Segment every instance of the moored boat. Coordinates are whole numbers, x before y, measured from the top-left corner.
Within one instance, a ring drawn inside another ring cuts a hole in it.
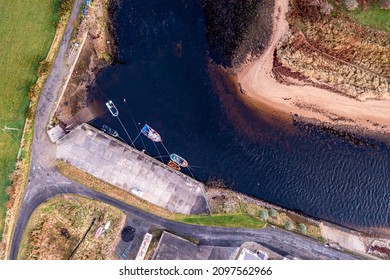
[[[142,129],[141,128],[141,133],[142,133],[151,140],[155,142],[161,142],[161,136],[153,129],[147,124],[146,123]]]
[[[114,137],[118,137],[119,135],[117,131],[111,128],[104,124],[101,126],[101,130]]]
[[[112,115],[112,116],[117,117],[119,114],[119,112],[114,103],[110,100],[106,103],[106,105],[107,107]]]
[[[104,228],[103,227],[99,227],[95,233],[94,237],[97,238],[99,238],[102,234],[104,232]]]
[[[188,162],[183,158],[179,156],[176,154],[172,153],[170,156],[170,159],[174,162],[178,164],[178,165],[182,167],[186,167],[188,166]]]
[[[180,171],[181,168],[180,167],[177,163],[171,160],[170,160],[167,165],[173,169]]]

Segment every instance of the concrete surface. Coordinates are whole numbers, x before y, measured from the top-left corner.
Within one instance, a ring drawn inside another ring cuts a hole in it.
[[[241,249],[245,249],[244,248],[252,252],[255,252],[260,251],[267,254],[270,260],[283,260],[284,256],[283,256],[272,250],[271,250],[268,248],[267,247],[255,242],[246,242],[241,245]]]
[[[80,169],[98,178],[127,191],[172,212],[187,214],[196,214],[208,212],[206,200],[203,194],[204,190],[203,184],[195,180],[180,172],[175,171],[164,164],[116,139],[87,124],[82,124],[61,139],[57,141],[57,158],[63,160]]]
[[[64,136],[65,136],[66,132],[58,125],[48,130],[48,134],[50,138],[50,140],[54,143],[60,139]]]

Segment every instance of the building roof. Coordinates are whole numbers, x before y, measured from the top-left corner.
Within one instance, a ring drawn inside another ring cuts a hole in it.
[[[266,260],[268,259],[268,255],[264,252],[258,250],[257,252],[252,252],[245,248],[244,247],[241,251],[239,257],[238,255],[238,260]]]
[[[163,233],[153,257],[154,260],[233,260],[236,256],[239,250],[239,247],[228,247],[212,246],[200,245],[168,232],[163,232]]]

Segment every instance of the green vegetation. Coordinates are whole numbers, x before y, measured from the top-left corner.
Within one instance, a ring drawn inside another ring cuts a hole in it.
[[[295,213],[278,208],[272,207],[267,203],[263,204],[260,200],[256,202],[246,197],[245,195],[234,192],[224,185],[223,181],[217,180],[213,180],[206,183],[206,197],[209,197],[208,202],[212,215],[226,215],[230,214],[239,215],[249,215],[256,218],[265,223],[283,228],[287,220],[293,224],[292,230],[299,232],[297,227],[293,226],[304,222],[307,228],[307,230],[305,234],[314,238],[318,238],[322,235],[318,224]]]
[[[208,226],[233,227],[246,228],[263,228],[266,223],[257,218],[253,216],[246,214],[220,214],[222,215],[200,216],[189,217],[183,218],[177,220],[181,222],[199,225]]]
[[[301,223],[299,223],[298,228],[299,232],[303,234],[306,234],[307,232],[307,228],[305,224]]]
[[[72,9],[74,0],[55,0],[57,6],[58,6],[56,10],[58,11],[58,17],[60,18],[66,16],[67,13]]]
[[[276,210],[272,208],[270,208],[268,214],[269,212],[269,216],[273,218],[276,218],[278,214]]]
[[[0,109],[0,128],[9,127],[15,128],[18,130],[0,130],[0,226],[0,239],[3,232],[6,209],[6,202],[13,189],[5,190],[11,183],[10,175],[14,168],[23,131],[26,113],[29,104],[28,95],[30,88],[37,80],[37,72],[40,62],[45,58],[54,37],[56,25],[60,17],[57,12],[60,6],[60,1],[44,0],[28,0],[12,1],[0,0],[0,39],[1,43],[0,54],[0,65],[2,65],[2,74],[0,78],[0,95],[2,102]],[[43,62],[40,71],[48,71],[50,66]]]
[[[372,27],[389,32],[390,32],[390,10],[385,10],[376,5],[372,5],[366,10],[358,9],[352,12],[351,15],[353,18],[357,19],[360,24],[367,26]]]
[[[265,221],[267,220],[269,216],[267,211],[265,210],[261,210],[260,213],[260,218]]]
[[[289,220],[285,222],[284,227],[286,230],[291,230],[292,229],[292,225],[291,220],[290,222]]]

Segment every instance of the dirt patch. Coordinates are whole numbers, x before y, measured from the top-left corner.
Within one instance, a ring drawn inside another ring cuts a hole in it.
[[[126,217],[122,211],[106,204],[92,200],[77,196],[67,195],[53,198],[39,206],[32,215],[24,233],[19,252],[18,259],[33,259],[44,260],[53,259],[57,260],[62,259],[89,259],[93,260],[114,258],[115,247]],[[95,234],[98,229],[105,226],[110,221],[110,226],[98,238]]]
[[[389,260],[390,258],[390,240],[375,240],[371,245],[368,252],[371,254],[378,256],[381,258]]]
[[[325,223],[321,223],[320,226],[323,237],[329,241],[329,246],[337,248],[337,246],[340,246],[354,252],[358,252],[362,254],[366,254],[369,246],[374,239],[365,236],[361,233],[354,231],[342,228],[338,228],[334,226],[331,226]]]

